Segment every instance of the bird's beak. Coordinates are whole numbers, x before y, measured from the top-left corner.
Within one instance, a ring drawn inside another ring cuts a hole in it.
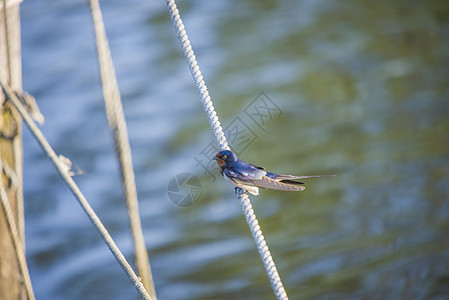
[[[214,160],[218,160],[219,158],[215,156],[211,159]]]

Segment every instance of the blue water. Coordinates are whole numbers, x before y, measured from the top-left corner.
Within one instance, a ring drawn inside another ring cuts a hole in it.
[[[412,2],[332,1],[180,1],[180,10],[221,121],[239,157],[278,173],[305,175],[338,174],[336,178],[308,179],[304,193],[263,192],[251,199],[290,299],[447,299],[449,295],[449,81],[449,6],[443,1]],[[196,89],[172,27],[164,1],[102,1],[103,14],[123,102],[132,149],[144,234],[159,299],[274,299],[273,293],[232,187],[219,176],[218,169],[206,159],[216,146]],[[22,7],[23,88],[35,96],[47,122],[41,128],[56,152],[70,158],[79,174],[75,180],[129,261],[133,262],[133,249],[118,168],[104,111],[91,17],[85,1],[70,0],[64,1],[23,1]],[[82,210],[28,131],[24,132],[24,180],[27,258],[37,299],[135,299],[138,295]],[[193,173],[201,182],[200,195],[186,209],[173,205],[167,194],[168,183],[179,173]],[[274,112],[260,120],[253,114],[264,98]],[[243,136],[232,136],[233,127],[244,131]]]

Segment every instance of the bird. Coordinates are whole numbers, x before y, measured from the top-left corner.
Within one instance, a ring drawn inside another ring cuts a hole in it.
[[[221,170],[221,173],[225,179],[238,188],[243,189],[253,195],[259,195],[259,188],[281,191],[301,191],[305,190],[304,182],[294,181],[298,179],[319,177],[328,176],[336,176],[334,175],[313,175],[305,176],[283,175],[270,172],[267,171],[263,168],[241,160],[237,158],[236,154],[229,150],[224,150],[219,152],[211,159],[216,160]]]

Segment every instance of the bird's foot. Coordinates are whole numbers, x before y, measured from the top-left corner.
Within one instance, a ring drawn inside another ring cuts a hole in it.
[[[246,190],[238,187],[235,187],[235,192],[237,196],[244,194],[248,193],[247,192]]]

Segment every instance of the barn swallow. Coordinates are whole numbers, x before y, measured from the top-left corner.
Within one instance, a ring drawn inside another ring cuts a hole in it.
[[[235,186],[243,189],[254,195],[259,195],[259,188],[282,191],[302,191],[305,189],[303,182],[295,181],[294,180],[298,179],[328,176],[335,176],[333,175],[320,175],[304,176],[282,175],[266,171],[263,167],[259,167],[241,160],[230,150],[223,150],[216,154],[216,156],[212,158],[216,160],[221,169],[221,173],[225,179]]]

